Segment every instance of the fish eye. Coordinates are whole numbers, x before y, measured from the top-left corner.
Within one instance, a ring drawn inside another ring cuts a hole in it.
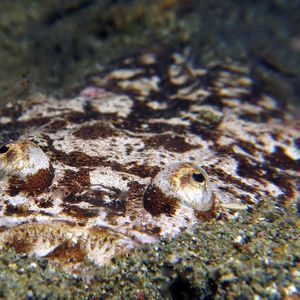
[[[205,181],[205,178],[203,174],[199,173],[193,173],[192,176],[193,180],[197,182],[201,183]]]
[[[39,146],[30,141],[23,140],[25,141],[18,141],[4,145],[0,147],[0,170],[2,179],[7,186],[7,188],[10,194],[15,196],[20,192],[31,195],[40,193],[50,186],[54,177],[54,171],[49,159]]]
[[[212,210],[214,206],[214,201],[212,195],[212,191],[209,179],[204,169],[193,163],[183,162],[181,163],[175,163],[166,167],[156,174],[147,190],[145,192],[143,202],[145,209],[153,215],[158,216],[161,214],[165,214],[171,216],[175,213],[179,206],[183,206],[191,208],[199,212],[208,212]],[[195,182],[201,183],[203,184],[195,184]]]
[[[7,145],[5,145],[1,147],[0,150],[0,154],[4,154],[4,153],[8,152],[9,148]]]

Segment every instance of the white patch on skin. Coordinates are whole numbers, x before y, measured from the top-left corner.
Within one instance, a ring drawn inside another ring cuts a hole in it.
[[[300,159],[300,153],[299,149],[295,146],[291,146],[293,147],[288,147],[285,151],[286,155],[290,157],[291,159],[296,160]]]
[[[52,246],[54,245],[48,245],[40,241],[41,242],[37,243],[35,248],[33,252],[38,257],[44,257],[53,251],[58,245]]]
[[[181,74],[183,70],[182,69],[180,66],[176,65],[171,65],[168,70],[168,75],[169,73],[171,83],[175,85],[182,85],[186,83],[189,79],[189,78],[187,75],[183,74]]]
[[[237,99],[227,99],[222,102],[225,103],[229,106],[235,109],[234,111],[238,114],[242,111],[244,113],[258,114],[263,111],[263,108],[258,106],[252,105],[248,103],[242,103]]]
[[[261,98],[260,102],[259,100],[259,105],[264,108],[267,109],[271,110],[276,108],[276,102],[271,96],[263,95]]]
[[[107,94],[107,91],[104,89],[92,86],[89,86],[85,88],[80,92],[80,96],[90,98],[94,98],[101,97]]]
[[[125,180],[121,177],[124,177],[124,173],[122,176],[122,173],[119,174],[109,168],[104,168],[98,169],[98,168],[90,172],[90,181],[92,186],[102,185],[105,186],[111,186],[111,182],[115,182],[119,189],[125,192],[128,188],[127,184],[129,180]]]
[[[28,201],[27,197],[18,195],[14,197],[11,197],[9,200],[9,202],[10,204],[15,206],[16,205],[27,203],[28,203]]]
[[[204,99],[210,95],[210,94],[211,93],[206,90],[197,88],[197,89],[192,85],[187,87],[179,89],[175,95],[171,96],[171,98],[181,98],[187,100],[194,101],[198,101]],[[195,89],[194,91],[192,90]]]
[[[0,221],[0,225],[1,227],[5,227],[9,228],[25,222],[28,222],[28,218],[24,217],[19,217],[21,216],[15,217],[11,217],[1,216]],[[2,236],[0,234],[0,241],[2,240]]]
[[[167,238],[172,238],[182,231],[182,230],[186,229],[190,227],[190,224],[194,224],[198,221],[194,213],[194,209],[185,205],[179,207],[179,210],[178,208],[174,217],[170,217],[165,215],[160,216],[159,218],[155,218],[155,222],[154,224],[162,229],[163,236]],[[189,220],[187,220],[186,216],[189,216]]]
[[[222,88],[218,90],[218,95],[224,97],[230,97],[237,98],[248,93],[248,90],[244,88],[235,88],[231,87],[233,88]]]
[[[151,119],[150,118],[149,123],[155,124],[156,123],[163,123],[173,125],[181,125],[188,126],[190,125],[190,121],[188,120],[183,120],[180,118],[171,118],[167,119],[163,118],[159,118],[155,119]]]
[[[139,74],[143,73],[143,70],[139,69],[131,70],[133,69],[122,69],[120,70],[116,70],[111,72],[109,76],[109,79],[115,79],[120,80],[129,79]]]
[[[29,156],[28,166],[21,171],[20,174],[25,177],[25,176],[32,175],[38,172],[39,170],[44,169],[48,169],[50,165],[48,157],[45,154],[40,148],[33,144],[29,144],[28,147],[28,158]]]
[[[141,55],[139,59],[141,63],[146,65],[153,64],[156,62],[156,56],[154,54],[150,53],[146,54]]]
[[[113,97],[111,96],[103,97],[90,100],[90,102],[92,106],[95,110],[99,112],[109,114],[107,113],[114,114],[115,114],[120,117],[126,118],[129,114],[131,112],[131,108],[133,104],[132,100],[126,96],[121,95],[123,96],[114,95]]]
[[[163,102],[151,101],[152,102],[147,102],[147,106],[153,109],[154,110],[162,110],[167,108],[167,103]]]
[[[271,183],[266,183],[266,187],[267,191],[275,197],[277,197],[283,194],[283,191],[275,185]]]
[[[142,96],[147,96],[149,95],[151,91],[158,92],[159,88],[160,78],[156,76],[152,76],[151,78],[142,78],[135,80],[127,80],[121,81],[117,84],[123,89],[129,89],[133,90],[137,92]]]
[[[87,141],[79,139],[73,136],[67,136],[67,131],[61,135],[62,140],[58,140],[53,143],[54,147],[61,150],[65,153],[70,153],[75,149],[93,157],[109,157],[114,160],[120,162],[124,163],[136,161],[137,158],[141,158],[142,154],[136,150],[143,149],[145,145],[141,139],[124,136],[111,137],[106,139],[96,139]],[[128,156],[127,152],[128,145],[133,145],[134,151]],[[57,143],[60,145],[57,147]]]
[[[46,101],[42,103],[35,104],[23,114],[18,118],[18,121],[27,121],[43,117],[56,117],[64,114],[68,112],[84,112],[83,106],[86,101],[85,97],[78,97],[67,101],[63,100],[58,100],[54,98],[46,99],[50,101]]]
[[[241,154],[245,156],[250,156],[249,154],[240,147],[237,145],[233,145],[233,151],[236,153]]]
[[[10,117],[0,117],[0,123],[3,124],[7,124],[13,121],[12,120]]]

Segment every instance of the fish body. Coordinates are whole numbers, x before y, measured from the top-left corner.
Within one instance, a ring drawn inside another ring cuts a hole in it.
[[[109,263],[112,258],[145,243],[154,243],[163,238],[172,238],[184,229],[191,230],[196,223],[205,220],[225,220],[236,215],[240,209],[255,208],[263,201],[276,201],[279,206],[294,203],[298,198],[297,184],[300,170],[300,123],[292,117],[286,104],[265,93],[262,87],[251,79],[248,68],[239,65],[215,66],[209,69],[198,69],[193,67],[179,54],[147,53],[121,61],[118,67],[93,76],[88,83],[72,96],[59,99],[44,95],[32,95],[18,105],[2,109],[0,124],[3,137],[3,145],[0,149],[1,200],[0,221],[0,247],[5,248],[12,247],[19,251],[47,258],[66,270],[77,271],[86,258],[99,266]]]

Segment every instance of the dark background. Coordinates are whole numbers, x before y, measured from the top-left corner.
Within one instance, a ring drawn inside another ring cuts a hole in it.
[[[181,0],[131,0],[79,0],[67,1],[57,0],[47,1],[27,0],[19,1],[1,0],[0,5],[0,94],[26,74],[31,80],[30,89],[59,93],[82,83],[86,75],[96,70],[98,65],[106,65],[115,59],[154,45],[162,45],[180,49],[188,46],[190,59],[196,64],[206,66],[216,63],[242,62],[251,66],[253,77],[263,83],[278,97],[297,104],[300,96],[300,0],[243,1]]]

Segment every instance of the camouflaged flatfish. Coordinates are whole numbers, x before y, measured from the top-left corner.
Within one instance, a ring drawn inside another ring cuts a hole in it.
[[[180,54],[168,55],[157,53],[147,53],[119,62],[118,67],[97,74],[73,96],[59,99],[44,95],[33,95],[20,103],[8,103],[1,111],[0,125],[3,145],[0,149],[1,200],[0,213],[0,248],[14,247],[17,251],[44,257],[70,271],[77,271],[83,260],[88,259],[101,266],[117,255],[127,252],[141,244],[155,242],[163,238],[171,238],[184,229],[192,229],[193,225],[204,220],[224,220],[236,215],[239,210],[257,206],[261,201],[275,201],[280,205],[296,202],[300,165],[300,123],[289,114],[286,104],[265,93],[262,86],[250,79],[248,68],[237,65],[215,66],[208,69],[192,68]]]

